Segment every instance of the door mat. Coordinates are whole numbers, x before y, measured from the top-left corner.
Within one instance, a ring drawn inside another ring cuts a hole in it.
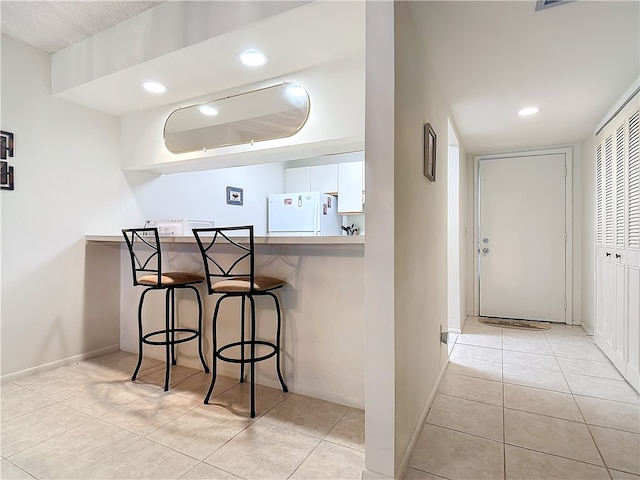
[[[480,317],[478,321],[483,324],[497,327],[530,330],[550,330],[550,324],[546,322],[540,322],[525,320],[504,319]]]

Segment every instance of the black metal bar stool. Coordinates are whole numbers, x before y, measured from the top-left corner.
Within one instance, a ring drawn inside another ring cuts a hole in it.
[[[163,272],[160,242],[157,228],[122,229],[130,254],[134,286],[142,285],[148,287],[141,293],[138,309],[139,352],[137,365],[130,380],[135,381],[142,363],[144,344],[165,346],[166,362],[164,390],[168,392],[171,364],[176,365],[175,345],[197,339],[200,359],[205,372],[209,374],[209,368],[206,363],[202,350],[202,301],[198,290],[194,285],[202,283],[204,279],[203,275],[186,272]],[[143,304],[146,294],[153,290],[166,290],[165,307],[165,328],[147,333],[143,332],[142,316]],[[195,292],[198,305],[198,329],[188,328],[176,328],[175,309],[175,289],[189,289]]]
[[[280,354],[281,346],[281,328],[282,318],[279,300],[273,291],[283,287],[286,282],[276,278],[255,275],[254,264],[254,237],[253,226],[239,226],[235,227],[224,227],[193,229],[203,259],[209,295],[221,294],[216,303],[212,321],[213,356],[211,385],[203,403],[208,404],[215,385],[217,370],[217,359],[227,362],[240,364],[240,382],[244,381],[244,364],[250,364],[251,390],[251,418],[255,417],[255,364],[275,356],[276,370],[283,391],[288,392],[281,370]],[[241,297],[241,330],[240,341],[218,346],[217,333],[217,324],[220,307],[223,300],[232,297]],[[274,342],[256,339],[255,296],[268,296],[274,299],[277,314],[276,337]],[[245,303],[248,298],[250,306],[250,339],[245,339]],[[226,355],[227,350],[235,347],[241,348],[239,358],[234,358]],[[260,356],[255,355],[257,345],[268,347],[269,352]],[[242,241],[230,236],[248,237],[248,246]],[[245,346],[249,346],[249,356],[245,352]],[[214,245],[220,247],[215,250]]]

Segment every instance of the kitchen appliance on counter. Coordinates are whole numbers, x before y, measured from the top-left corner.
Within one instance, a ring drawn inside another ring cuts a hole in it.
[[[268,198],[268,235],[275,236],[341,236],[341,226],[337,211],[337,196],[329,195],[318,192],[302,192],[300,193],[270,194]]]
[[[157,220],[147,221],[144,227],[157,228],[160,236],[176,236],[191,235],[194,228],[208,228],[216,226],[214,221],[186,219],[171,219],[167,220]]]

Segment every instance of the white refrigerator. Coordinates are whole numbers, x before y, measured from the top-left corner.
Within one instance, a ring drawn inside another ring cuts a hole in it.
[[[275,236],[341,236],[340,220],[337,211],[337,196],[328,195],[318,192],[302,192],[300,193],[270,194],[268,198],[268,235]]]

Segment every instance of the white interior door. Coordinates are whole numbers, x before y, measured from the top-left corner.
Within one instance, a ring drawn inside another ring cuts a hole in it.
[[[479,225],[479,246],[480,316],[561,322],[566,323],[566,279],[565,184],[566,170],[564,153],[506,158],[484,159],[479,162],[479,190],[480,194]]]

